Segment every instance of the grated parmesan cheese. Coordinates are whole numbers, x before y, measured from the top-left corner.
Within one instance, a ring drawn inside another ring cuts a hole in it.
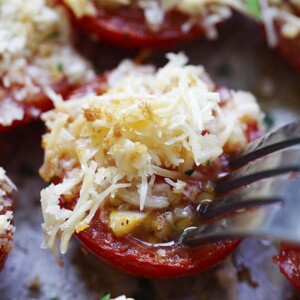
[[[24,112],[18,102],[22,102],[43,92],[45,88],[64,81],[71,85],[76,84],[92,79],[94,74],[88,62],[79,55],[73,48],[71,44],[71,30],[67,13],[63,7],[58,5],[54,6],[52,0],[34,0],[30,1],[18,0],[0,0],[0,92],[1,96],[0,103],[0,125],[10,125],[15,120],[21,120],[24,116]],[[15,102],[11,101],[12,98]]]
[[[72,234],[85,229],[106,200],[117,197],[141,210],[159,209],[168,207],[170,203],[168,195],[172,190],[176,195],[184,190],[186,184],[180,179],[184,178],[184,172],[218,157],[225,147],[235,150],[246,145],[246,129],[248,122],[259,122],[262,117],[254,96],[245,92],[227,92],[232,98],[220,106],[220,95],[201,66],[188,65],[187,57],[183,53],[167,55],[169,62],[157,71],[151,66],[139,66],[128,60],[124,61],[113,71],[108,76],[106,93],[99,96],[92,94],[76,96],[68,101],[62,102],[53,94],[55,109],[42,115],[50,132],[43,136],[43,146],[45,150],[45,160],[40,172],[44,179],[49,180],[54,177],[64,178],[63,182],[56,185],[52,184],[41,192],[42,209],[44,217],[45,247],[52,249],[56,244],[57,237],[61,237],[60,251],[65,254]],[[61,208],[59,202],[61,195],[79,195],[78,200],[73,210]],[[155,176],[165,177],[165,183],[155,183]]]
[[[216,36],[216,31],[215,26],[222,21],[230,18],[232,9],[233,9],[247,13],[244,1],[242,0],[162,0],[83,0],[64,0],[67,5],[71,8],[75,15],[79,18],[83,17],[85,15],[96,15],[96,8],[98,4],[106,8],[130,6],[142,9],[144,12],[145,19],[150,30],[157,31],[161,28],[166,14],[171,11],[178,11],[191,17],[191,19],[186,23],[182,25],[182,31],[185,32],[189,31],[193,26],[198,24],[205,28],[208,37],[213,38]]]
[[[12,224],[13,214],[11,210],[7,210],[7,207],[11,207],[11,203],[8,199],[7,201],[7,197],[14,189],[15,191],[16,187],[6,175],[4,169],[0,167],[0,211],[2,214],[0,213],[0,249],[3,250],[8,251],[11,247],[11,242],[12,244],[11,238],[12,237],[8,236],[8,232],[13,233],[15,229],[13,225]]]

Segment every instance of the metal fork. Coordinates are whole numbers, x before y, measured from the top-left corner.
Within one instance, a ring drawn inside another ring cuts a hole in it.
[[[196,246],[207,243],[250,236],[254,236],[287,242],[300,243],[300,149],[289,148],[300,143],[300,120],[282,127],[251,143],[241,152],[234,157],[230,164],[236,170],[218,181],[216,187],[217,199],[212,202],[207,201],[199,204],[197,211],[199,217],[203,222],[204,226],[187,228],[178,241],[185,246]]]

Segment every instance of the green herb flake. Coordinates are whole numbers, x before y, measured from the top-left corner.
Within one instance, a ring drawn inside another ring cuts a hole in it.
[[[50,39],[55,39],[59,37],[60,33],[58,30],[53,30],[55,31],[50,32],[47,37],[47,39],[52,40]]]
[[[99,299],[102,300],[110,300],[110,294],[108,294],[106,295]]]
[[[60,62],[57,66],[57,70],[60,72],[63,72],[64,68],[63,64],[61,63]]]
[[[211,163],[210,160],[207,160],[206,162],[206,166],[209,167]]]
[[[184,173],[188,176],[191,176],[195,171],[194,167],[193,169],[188,170]]]
[[[274,124],[274,120],[272,116],[267,112],[265,112],[265,115],[263,119],[263,122],[267,131],[271,130],[273,128]]]
[[[245,4],[247,9],[255,18],[260,19],[261,15],[260,4],[259,0],[245,0]]]

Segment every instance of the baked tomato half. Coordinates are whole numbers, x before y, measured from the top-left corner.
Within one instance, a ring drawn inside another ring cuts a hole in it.
[[[275,257],[274,258],[274,262],[279,266],[280,270],[293,285],[298,289],[300,289],[300,248],[299,246],[283,244],[281,247],[280,253]]]
[[[295,69],[300,70],[300,28],[299,24],[300,20],[300,4],[296,1],[292,1],[286,0],[284,1],[278,1],[276,4],[272,1],[267,1],[265,6],[263,10],[265,30],[267,37],[268,42],[270,46],[276,48],[278,51]]]
[[[3,28],[0,53],[1,60],[0,81],[0,131],[34,119],[38,119],[41,113],[51,108],[52,104],[49,98],[51,90],[64,96],[72,89],[93,78],[93,71],[89,64],[74,48],[72,42],[73,37],[71,27],[66,9],[60,5],[46,3],[45,1],[40,1],[34,9],[22,0],[13,1],[4,1],[1,5],[0,27]]]
[[[71,93],[68,101],[63,102],[42,117],[48,127],[42,143],[45,150],[45,160],[40,172],[43,179],[54,182],[41,192],[42,211],[44,216],[45,244],[50,250],[54,247],[56,239],[60,237],[60,252],[66,253],[71,236],[75,235],[85,249],[116,268],[128,273],[144,277],[167,278],[187,275],[200,272],[222,261],[236,248],[240,241],[224,241],[192,248],[184,247],[176,241],[183,231],[190,227],[203,225],[196,212],[198,206],[207,201],[215,201],[214,184],[220,175],[230,171],[228,162],[231,154],[245,146],[249,141],[257,137],[261,129],[259,121],[262,115],[254,97],[249,93],[218,89],[200,66],[187,65],[187,58],[182,54],[169,54],[167,65],[157,70],[151,65],[142,66],[128,60],[124,61],[114,70]],[[198,116],[204,119],[199,127]]]
[[[186,248],[176,242],[160,247],[144,243],[133,236],[119,237],[115,236],[111,228],[101,222],[98,214],[91,222],[89,228],[75,235],[82,244],[84,249],[110,265],[124,272],[138,276],[150,278],[169,278],[188,275],[201,272],[223,261],[238,245],[240,241],[224,241],[193,248]],[[69,95],[70,98],[85,95],[90,93],[94,93],[98,95],[105,93],[107,82],[107,76],[103,75],[73,91]],[[247,129],[247,133],[249,142],[262,133],[258,128],[257,124],[251,124]],[[211,168],[202,168],[203,175],[207,178],[215,178],[217,172]],[[73,201],[62,201],[60,205],[68,207]],[[223,160],[222,164],[225,165]]]
[[[4,170],[0,168],[0,225],[0,270],[3,268],[6,258],[12,247],[13,234],[14,228],[12,224],[13,214],[12,209],[13,211],[13,202],[11,197],[11,193],[14,188],[13,184],[10,181],[6,176]]]
[[[216,34],[216,26],[231,16],[232,9],[228,4],[217,1],[211,5],[203,2],[188,4],[178,1],[168,5],[161,4],[161,1],[153,1],[149,4],[142,1],[130,1],[123,6],[119,1],[96,1],[90,0],[80,7],[72,1],[62,0],[69,8],[76,26],[95,36],[97,36],[104,40],[121,46],[133,48],[160,48],[173,47],[183,42],[189,41],[204,36],[211,38],[215,38]],[[243,5],[237,2],[232,3],[235,9],[244,11]]]

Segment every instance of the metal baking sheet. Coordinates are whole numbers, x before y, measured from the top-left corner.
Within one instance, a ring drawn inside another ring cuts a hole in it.
[[[245,300],[251,299],[264,300],[300,299],[300,294],[296,292],[281,274],[272,262],[272,257],[277,251],[276,245],[267,241],[261,241],[253,238],[244,240],[236,252],[222,264],[201,274],[189,277],[170,280],[148,280],[129,276],[119,272],[99,261],[91,255],[84,253],[76,240],[72,241],[70,251],[63,257],[64,267],[60,268],[57,264],[53,255],[39,247],[43,239],[41,227],[42,218],[39,203],[39,192],[45,185],[38,175],[38,169],[42,163],[41,136],[44,129],[42,124],[37,123],[0,135],[0,165],[6,168],[8,174],[19,188],[15,196],[15,224],[17,228],[14,241],[14,247],[0,276],[0,300],[17,300],[30,299],[53,300],[96,300],[108,293],[114,296],[125,294],[139,300],[212,300],[216,299]],[[200,40],[184,47],[181,51],[185,51],[193,64],[203,64],[213,79],[220,85],[225,85],[231,88],[249,90],[256,94],[262,106],[273,118],[274,127],[298,118],[300,111],[300,76],[275,53],[266,47],[263,36],[255,24],[238,16],[221,28],[220,39],[213,41]],[[131,51],[124,51],[104,46],[94,47],[94,61],[98,69],[113,68],[123,57],[136,55]],[[164,51],[148,56],[147,61],[161,65],[164,61]]]

